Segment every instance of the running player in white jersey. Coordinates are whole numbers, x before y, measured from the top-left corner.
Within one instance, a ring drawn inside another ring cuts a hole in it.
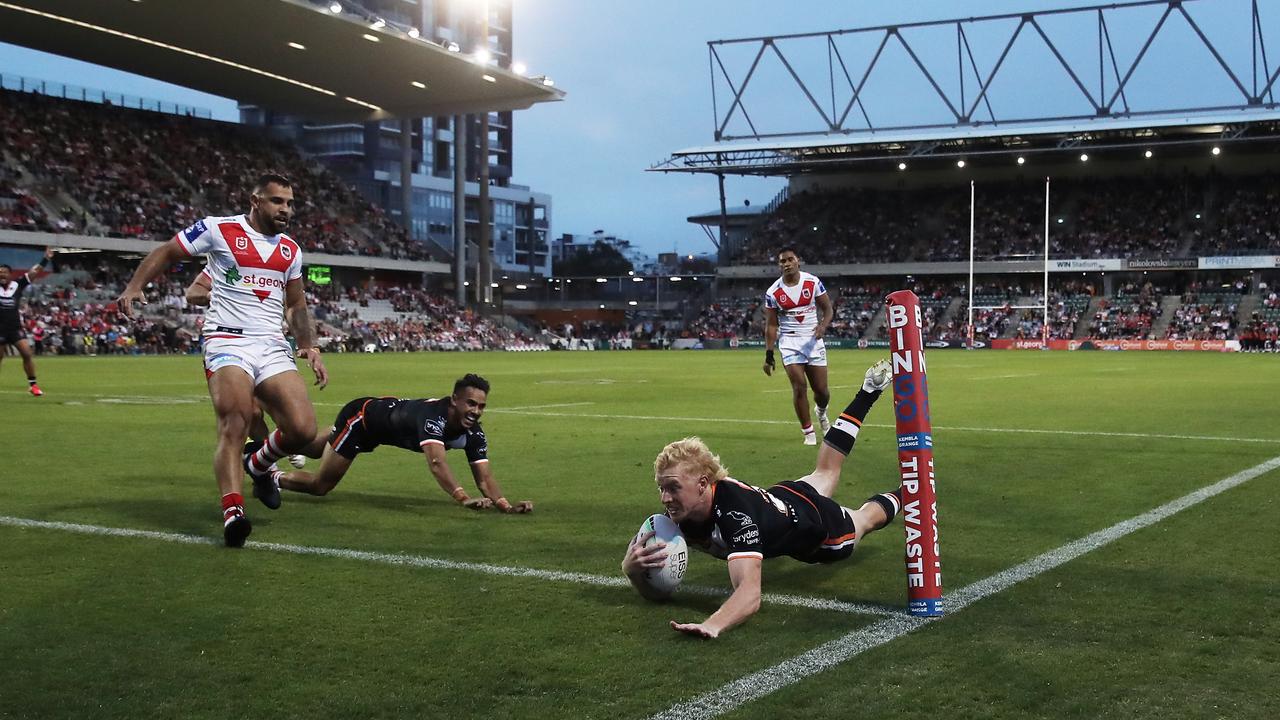
[[[209,269],[205,266],[196,278],[187,288],[184,295],[187,304],[193,306],[206,307],[210,304],[213,281]],[[269,435],[270,429],[267,425],[261,408],[255,400],[253,415],[248,434],[249,443],[255,451],[265,442]],[[288,461],[296,468],[300,469],[306,465],[306,455],[298,454],[289,455]],[[287,331],[288,327],[284,327],[281,331]]]
[[[284,232],[295,210],[291,183],[285,176],[269,172],[260,177],[252,193],[250,212],[244,215],[206,218],[178,233],[173,240],[156,248],[143,260],[118,300],[121,311],[131,316],[133,302],[145,302],[143,286],[177,262],[195,255],[206,255],[214,283],[204,326],[205,372],[219,427],[213,469],[222,497],[224,540],[228,547],[242,547],[251,530],[241,491],[245,469],[252,473],[257,497],[273,510],[280,505],[279,489],[270,480],[270,466],[280,458],[303,449],[316,434],[316,417],[305,385],[297,371],[293,351],[281,332],[281,320],[287,320],[297,344],[297,355],[308,362],[321,389],[327,384],[327,373],[315,343],[315,335],[303,288],[300,247]],[[241,456],[253,412],[255,397],[278,424],[261,448],[249,456]]]
[[[795,413],[800,423],[805,445],[817,445],[817,440],[808,405],[808,385],[813,387],[815,404],[814,411],[824,434],[830,426],[826,411],[830,396],[828,387],[826,350],[823,337],[834,316],[832,302],[819,278],[800,269],[800,259],[793,248],[783,248],[776,257],[782,274],[765,293],[766,337],[766,359],[762,370],[770,376],[776,367],[774,352],[775,345],[781,352],[783,364],[792,388]]]

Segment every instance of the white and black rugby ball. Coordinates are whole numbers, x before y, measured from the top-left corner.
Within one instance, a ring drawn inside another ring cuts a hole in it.
[[[646,546],[661,542],[666,543],[667,558],[664,566],[648,569],[642,579],[654,590],[661,595],[672,595],[681,583],[687,568],[689,555],[688,545],[678,525],[667,516],[662,514],[654,514],[645,520],[636,537],[652,532],[656,534],[646,542]]]

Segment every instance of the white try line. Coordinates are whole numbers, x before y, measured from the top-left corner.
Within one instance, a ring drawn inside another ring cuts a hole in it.
[[[719,689],[676,705],[654,716],[653,720],[680,720],[713,718],[853,658],[862,653],[893,641],[932,622],[942,620],[989,596],[1003,591],[1022,581],[1033,578],[1099,548],[1280,467],[1278,456],[1135,517],[1121,522],[1050,551],[945,596],[947,615],[942,618],[921,618],[903,615],[887,618],[814,648],[802,654],[724,685]]]
[[[417,568],[462,571],[488,575],[535,579],[553,582],[614,588],[630,588],[630,583],[624,577],[457,561],[416,555],[365,551],[350,549],[250,541],[244,547],[249,550],[259,550],[297,555],[307,555]],[[0,516],[0,526],[59,531],[79,534],[150,540],[181,544],[220,546],[223,540],[204,536],[166,532]],[[832,599],[773,593],[764,593],[761,600],[768,603],[817,610],[890,617],[903,614],[903,608],[867,603],[852,603]],[[728,588],[690,585],[682,585],[679,593],[712,596],[728,596]]]
[[[998,428],[934,425],[932,430],[999,433],[1014,433],[1121,438],[1192,440],[1275,444],[1280,444],[1280,438],[1251,438],[1170,434],[1018,428]],[[775,425],[796,425],[796,420],[783,420],[719,417],[654,416],[646,415],[555,412],[544,412],[494,408],[486,412],[538,416],[580,418],[711,423]],[[892,424],[864,423],[863,427],[895,428]]]

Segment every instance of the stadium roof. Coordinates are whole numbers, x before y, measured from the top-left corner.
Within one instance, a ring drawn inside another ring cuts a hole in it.
[[[347,121],[525,109],[538,102],[562,100],[564,93],[542,77],[527,78],[492,65],[479,65],[467,55],[412,36],[388,24],[378,29],[347,13],[331,14],[325,6],[300,0],[218,0],[214,2],[154,2],[138,0],[0,0],[0,41],[119,69],[251,104],[319,120]]]
[[[1067,149],[1096,150],[1141,147],[1280,141],[1280,109],[1262,109],[1247,111],[1225,111],[1204,114],[1045,123],[1013,124],[855,132],[820,138],[726,142],[674,151],[669,159],[651,167],[651,171],[697,173],[788,176],[810,172],[847,170],[866,163],[891,161],[895,163],[928,158],[970,158],[984,155],[1031,154],[1041,152],[1060,152]]]

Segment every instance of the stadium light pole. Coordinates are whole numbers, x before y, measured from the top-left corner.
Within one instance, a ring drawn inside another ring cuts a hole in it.
[[[492,231],[490,225],[490,203],[489,182],[490,176],[489,147],[489,110],[485,109],[480,113],[479,124],[479,145],[478,192],[479,255],[477,269],[479,276],[477,301],[482,314],[492,302],[492,254],[491,249]],[[480,0],[479,6],[480,20],[480,46],[483,51],[481,57],[489,57],[489,26],[488,21],[489,7],[488,0]]]
[[[412,203],[413,195],[412,172],[412,128],[416,120],[406,117],[401,119],[400,125],[401,141],[401,170],[400,174],[401,186],[402,222],[411,241],[415,240],[413,230],[413,210]]]
[[[454,132],[453,142],[454,158],[453,166],[454,176],[454,259],[455,299],[459,307],[465,307],[467,302],[465,281],[466,273],[465,203],[466,157],[466,115],[460,114],[453,116]]]

